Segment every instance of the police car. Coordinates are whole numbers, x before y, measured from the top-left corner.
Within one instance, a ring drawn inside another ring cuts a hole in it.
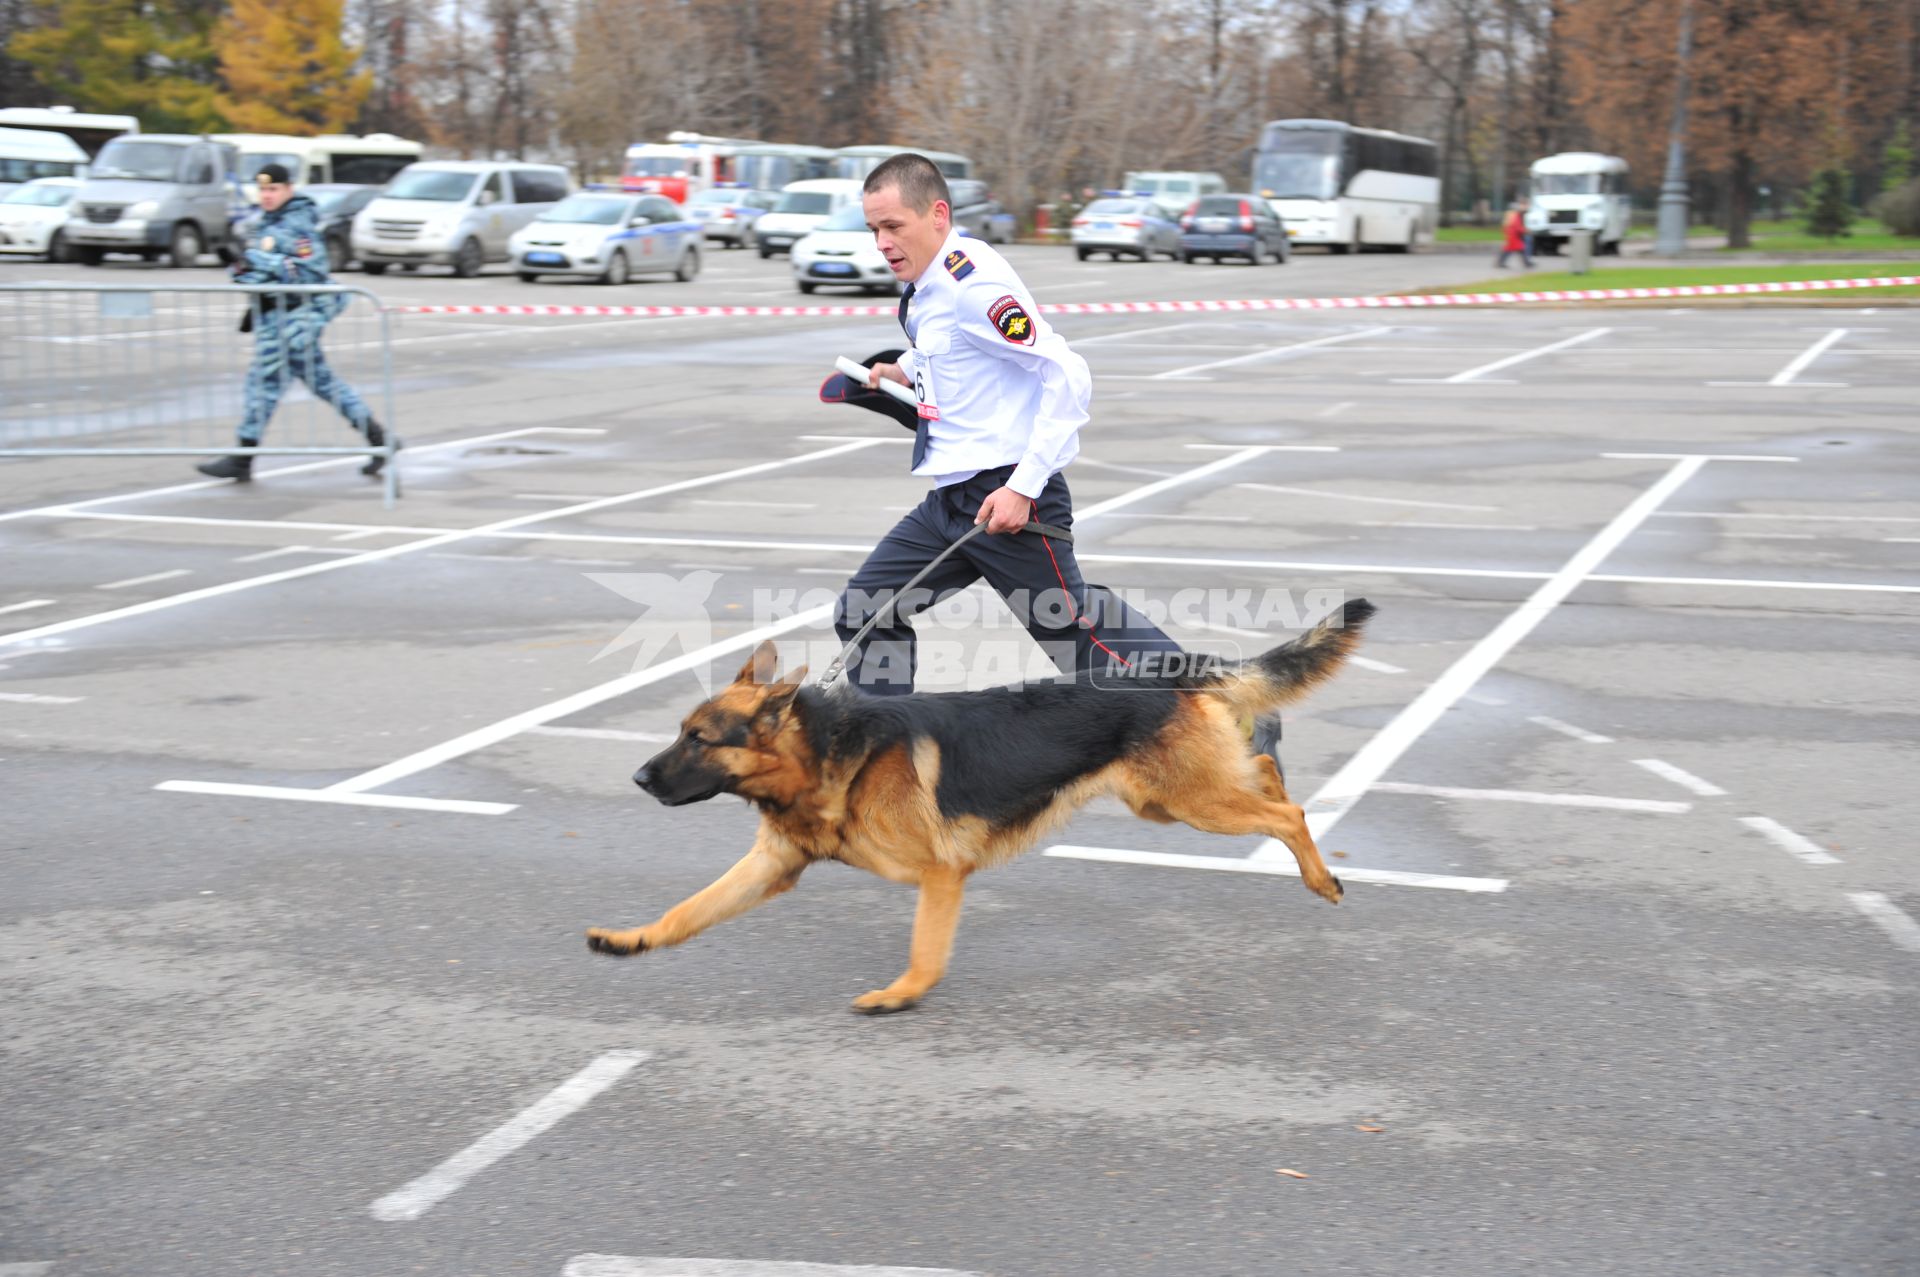
[[[701,224],[687,219],[676,204],[662,196],[611,191],[584,191],[568,196],[511,237],[508,244],[510,262],[522,281],[532,282],[543,275],[588,276],[607,284],[624,284],[633,273],[672,272],[679,281],[690,281],[699,271]]]
[[[817,228],[800,238],[791,249],[792,270],[799,292],[809,295],[822,286],[858,287],[863,291],[898,293],[902,287],[877,247],[873,231],[868,227],[862,206],[856,203],[828,216]]]
[[[706,239],[722,243],[730,247],[755,248],[755,224],[763,213],[773,210],[778,198],[774,193],[749,189],[736,184],[722,184],[694,196],[685,206],[688,217],[702,225]]]

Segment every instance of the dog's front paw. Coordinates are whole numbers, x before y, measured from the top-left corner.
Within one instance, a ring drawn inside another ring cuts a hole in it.
[[[1309,883],[1309,889],[1329,902],[1338,905],[1344,897],[1344,887],[1340,880],[1332,874],[1326,874],[1324,883]]]
[[[889,990],[884,989],[868,992],[855,999],[852,1004],[854,1010],[863,1014],[872,1015],[890,1014],[908,1009],[917,1004],[917,998],[894,993]]]
[[[650,947],[645,941],[640,928],[622,931],[591,927],[586,933],[588,946],[591,951],[616,956],[629,956],[646,951]]]

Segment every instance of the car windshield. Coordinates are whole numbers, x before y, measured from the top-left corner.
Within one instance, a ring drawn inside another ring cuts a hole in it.
[[[1562,195],[1599,194],[1601,189],[1601,177],[1596,174],[1535,174],[1532,180],[1534,193],[1542,195]]]
[[[269,164],[280,165],[297,183],[302,173],[302,165],[299,157],[293,153],[281,152],[246,152],[239,157],[237,172],[246,180],[251,181],[257,176],[263,167]]]
[[[174,181],[185,148],[172,143],[114,141],[103,150],[91,168],[90,177],[169,182]]]
[[[868,230],[863,205],[850,205],[828,217],[818,229],[826,231],[857,231],[864,232]]]
[[[627,200],[616,197],[573,195],[538,216],[540,222],[579,224],[616,225],[620,223],[629,204]]]
[[[46,207],[61,207],[70,202],[75,194],[75,188],[56,186],[24,186],[13,190],[0,197],[0,203]]]
[[[479,180],[479,176],[473,173],[441,170],[411,170],[398,175],[382,193],[385,197],[440,202],[459,202],[464,200]]]
[[[826,193],[818,192],[789,191],[782,194],[779,203],[774,211],[782,213],[811,214],[826,214],[832,210],[832,196]]]
[[[1104,216],[1119,216],[1137,213],[1143,210],[1141,201],[1121,199],[1100,199],[1089,205],[1084,211],[1085,215]]]

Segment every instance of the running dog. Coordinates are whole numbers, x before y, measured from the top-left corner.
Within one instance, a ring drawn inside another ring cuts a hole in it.
[[[1307,889],[1336,904],[1344,889],[1323,863],[1298,806],[1290,800],[1272,757],[1248,752],[1244,722],[1303,697],[1344,665],[1374,607],[1355,599],[1307,633],[1252,660],[1173,677],[1064,680],[982,691],[881,697],[801,686],[804,668],[780,679],[775,645],[764,642],[728,687],[690,712],[676,741],[638,770],[634,782],[667,806],[680,806],[732,792],[759,808],[762,820],[752,849],[717,881],[642,928],[588,930],[589,949],[618,957],[676,945],[793,887],[810,864],[833,859],[920,889],[907,971],[889,985],[854,999],[853,1008],[870,1014],[906,1010],[944,976],[968,875],[1015,858],[1095,796],[1115,794],[1142,818],[1228,835],[1261,834],[1277,838],[1292,851]]]

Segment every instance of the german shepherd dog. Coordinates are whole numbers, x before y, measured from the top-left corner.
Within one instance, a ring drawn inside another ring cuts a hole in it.
[[[1194,675],[1103,680],[1099,676],[980,691],[876,697],[845,688],[829,691],[801,686],[804,668],[779,679],[775,645],[764,642],[730,685],[689,713],[675,742],[640,768],[634,782],[669,807],[736,793],[760,809],[761,823],[752,849],[718,880],[644,927],[587,930],[589,949],[618,957],[677,945],[792,888],[809,864],[832,859],[920,888],[908,969],[892,983],[854,999],[855,1010],[889,1013],[915,1005],[945,974],[968,875],[1014,858],[1096,796],[1115,794],[1142,818],[1228,835],[1260,834],[1278,838],[1292,851],[1307,889],[1336,904],[1344,888],[1327,869],[1270,756],[1250,754],[1243,723],[1302,697],[1344,665],[1374,607],[1355,599],[1307,633],[1254,659]]]

